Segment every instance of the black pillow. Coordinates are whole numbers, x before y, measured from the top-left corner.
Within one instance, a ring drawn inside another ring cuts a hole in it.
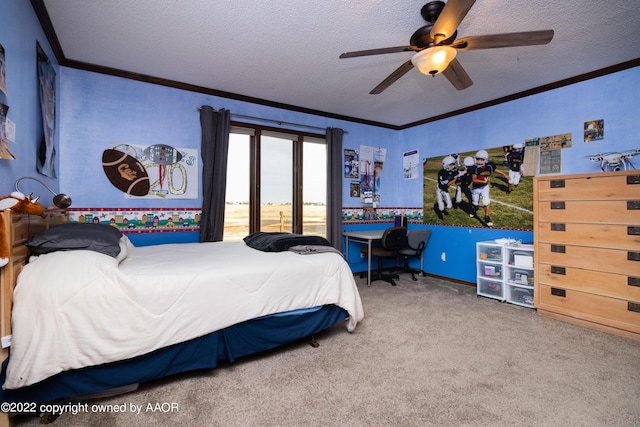
[[[121,232],[116,228],[109,225],[71,222],[56,226],[35,235],[25,243],[33,253],[40,254],[44,254],[57,251],[80,250],[91,250],[111,256],[116,257],[120,252],[120,248],[119,241],[122,236]]]
[[[300,245],[312,245],[331,246],[328,240],[320,236],[304,235],[294,233],[278,232],[254,232],[243,239],[247,245],[255,249],[268,252],[274,252],[287,251],[290,247]]]

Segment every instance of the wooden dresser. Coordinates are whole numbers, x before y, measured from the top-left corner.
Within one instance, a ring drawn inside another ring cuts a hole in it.
[[[640,340],[640,170],[537,177],[534,182],[535,304],[539,314],[627,337]]]

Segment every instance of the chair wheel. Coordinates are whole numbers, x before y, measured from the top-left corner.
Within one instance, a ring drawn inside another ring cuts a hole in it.
[[[415,281],[417,281],[417,278],[414,276],[412,276],[412,280]]]
[[[396,286],[396,282],[393,280],[391,280],[391,284],[392,286]]]

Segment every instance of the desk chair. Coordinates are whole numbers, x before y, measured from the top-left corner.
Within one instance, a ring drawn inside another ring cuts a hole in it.
[[[415,274],[419,274],[423,273],[422,268],[419,272],[418,270],[409,268],[408,264],[411,257],[415,257],[422,260],[422,254],[424,249],[428,243],[431,233],[431,229],[413,229],[408,231],[407,236],[407,244],[398,250],[398,255],[402,255],[404,263],[403,272],[410,272],[412,276],[412,280],[417,281]]]
[[[381,246],[375,246],[371,247],[371,255],[377,257],[377,270],[371,275],[371,281],[382,280],[387,282],[396,287],[395,279],[399,278],[399,274],[386,274],[382,272],[384,259],[391,258],[396,259],[399,249],[406,245],[406,241],[407,229],[404,227],[392,227],[385,230],[381,239]],[[368,254],[368,247],[362,247],[361,252],[366,258]]]

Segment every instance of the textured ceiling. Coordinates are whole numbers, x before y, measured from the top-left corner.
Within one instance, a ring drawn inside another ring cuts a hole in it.
[[[640,7],[637,0],[567,0],[545,1],[517,0],[477,0],[458,28],[458,38],[497,33],[553,29],[556,35],[548,45],[458,52],[457,57],[475,84],[462,91],[456,90],[443,75],[425,76],[414,68],[378,96],[368,92],[411,56],[410,52],[344,59],[338,59],[341,52],[407,45],[413,32],[425,24],[419,11],[426,2],[411,0],[333,0],[319,1],[297,0],[260,2],[255,0],[99,0],[34,0],[34,4],[44,4],[63,53],[63,64],[84,63],[187,84],[279,104],[398,127],[426,120],[640,58]]]

